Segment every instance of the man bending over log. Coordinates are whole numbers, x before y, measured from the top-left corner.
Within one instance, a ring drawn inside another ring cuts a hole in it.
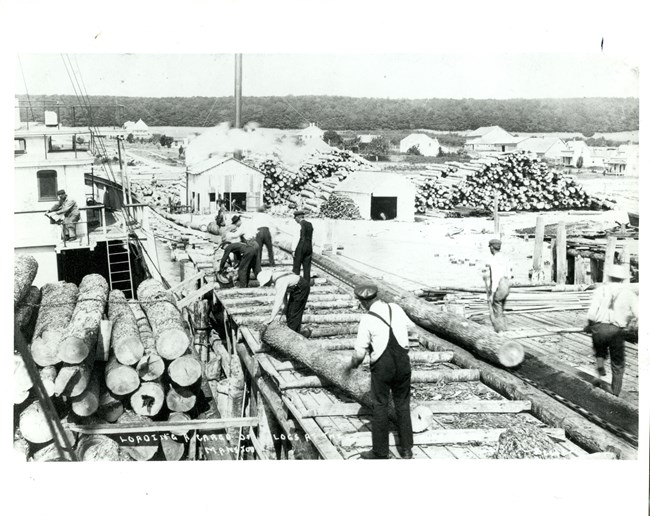
[[[393,395],[399,440],[398,452],[403,459],[412,459],[413,435],[410,410],[411,367],[408,352],[408,335],[407,324],[409,320],[402,308],[393,303],[387,304],[377,298],[377,287],[372,284],[358,286],[353,292],[368,313],[361,318],[354,352],[349,367],[356,368],[363,362],[366,354],[370,353],[371,393],[373,402],[372,437],[372,450],[360,453],[360,459],[387,459],[389,455],[389,413],[388,409],[389,393]]]
[[[270,317],[262,324],[267,325],[273,322],[277,315],[282,312],[282,308],[285,307],[287,326],[294,331],[300,333],[305,337],[309,338],[312,330],[307,327],[301,330],[302,319],[310,292],[310,284],[305,278],[296,274],[289,272],[273,272],[268,270],[264,270],[259,273],[257,278],[261,288],[271,284],[275,285],[275,298],[274,303]]]
[[[487,300],[490,311],[490,318],[496,332],[507,331],[507,324],[504,311],[507,298],[509,294],[512,273],[510,264],[506,257],[501,253],[501,240],[497,239],[493,239],[489,241],[489,248],[492,256],[487,265],[487,269],[484,273],[483,278],[486,286]]]
[[[256,230],[250,223],[242,224],[241,216],[235,215],[232,220],[234,228],[229,231],[223,240],[232,244],[224,250],[224,258],[221,262],[219,272],[223,267],[231,252],[240,255],[238,270],[238,278],[235,286],[240,287],[247,287],[250,279],[250,272],[256,269],[257,258],[259,247],[256,238]]]

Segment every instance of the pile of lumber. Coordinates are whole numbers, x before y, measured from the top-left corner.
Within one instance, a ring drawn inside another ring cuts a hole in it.
[[[202,364],[194,350],[174,299],[157,280],[145,280],[138,288],[138,302],[128,301],[120,289],[109,292],[106,280],[101,275],[91,274],[84,277],[79,286],[63,282],[47,284],[38,290],[40,301],[29,351],[38,368],[44,386],[66,428],[70,425],[114,424],[189,419],[198,415],[195,407],[200,395]],[[52,435],[21,355],[15,354],[15,372],[16,446],[31,460],[55,460],[57,455]],[[178,459],[184,450],[170,450],[170,444],[162,445],[164,439],[158,439],[149,446],[131,446],[126,442],[95,435],[82,437],[71,431],[69,436],[81,460],[148,460],[154,458]],[[16,282],[17,291],[26,291],[22,299],[39,299],[32,288],[25,289],[25,280]],[[23,328],[22,304],[18,302],[15,315]],[[20,277],[30,278],[31,273]]]
[[[324,217],[335,219],[339,219],[358,220],[362,218],[358,207],[354,201],[348,196],[339,193],[335,193],[320,207],[320,215]]]
[[[475,162],[462,165],[466,174],[464,181],[454,185],[442,181],[438,174],[425,180],[420,186],[416,199],[416,210],[422,214],[428,209],[451,209],[458,206],[471,207],[482,209],[493,209],[495,196],[499,211],[529,211],[579,209],[601,209],[601,205],[593,200],[573,179],[557,171],[549,169],[547,165],[524,153],[511,153],[495,158],[484,158]],[[448,172],[442,176],[458,174],[459,166],[448,164]]]
[[[150,181],[140,181],[134,177],[131,181],[131,187],[133,194],[137,196],[143,202],[152,204],[156,206],[164,207],[170,204],[174,205],[180,202],[184,204],[184,199],[181,198],[181,192],[184,187],[183,180],[179,179],[174,181],[166,182],[157,181],[155,178]]]

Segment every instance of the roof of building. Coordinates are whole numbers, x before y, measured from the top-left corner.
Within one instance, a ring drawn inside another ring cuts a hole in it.
[[[419,133],[412,133],[401,140],[399,144],[405,143],[409,143],[413,142],[413,144],[424,143],[431,144],[439,147],[439,143],[436,138],[432,138],[425,134]]]
[[[564,147],[564,142],[560,138],[554,137],[530,137],[520,141],[517,145],[518,148],[523,150],[540,154],[545,154],[554,146],[559,143]]]
[[[504,131],[503,133],[499,131],[492,131],[484,135],[466,142],[471,145],[493,145],[516,144],[528,138],[529,137],[515,137]]]
[[[223,157],[225,156],[214,156],[200,162],[188,169],[188,173],[191,175],[198,175],[203,173],[220,167],[229,161],[233,161],[238,164],[248,168],[262,175],[261,171],[247,164],[232,157]]]
[[[469,133],[466,137],[469,138],[474,138],[481,137],[490,133],[497,130],[500,132],[508,132],[498,126],[487,126],[485,127],[480,127]]]
[[[141,119],[139,119],[138,122],[135,123],[134,127],[135,129],[148,130],[149,128],[145,122]]]
[[[335,188],[336,191],[347,192],[370,193],[380,189],[383,191],[389,190],[395,194],[404,193],[415,194],[415,188],[414,184],[406,178],[398,174],[382,172],[369,172],[357,171],[350,175]]]

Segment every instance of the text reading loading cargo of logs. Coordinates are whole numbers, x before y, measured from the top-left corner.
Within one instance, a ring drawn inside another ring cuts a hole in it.
[[[179,442],[190,442],[193,438],[189,435],[176,435],[172,433],[160,432],[153,432],[149,433],[136,433],[114,434],[109,436],[120,444],[132,446],[147,446],[156,443],[168,440]],[[212,442],[221,441],[228,444],[234,440],[229,434],[211,434],[197,434],[195,437],[198,442]],[[306,434],[302,436],[295,434],[288,436],[284,434],[272,434],[273,441],[311,441],[310,435]],[[245,441],[250,438],[249,434],[241,433],[239,439],[241,441]]]

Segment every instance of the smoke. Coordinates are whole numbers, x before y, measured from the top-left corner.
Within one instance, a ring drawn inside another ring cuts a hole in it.
[[[215,127],[209,128],[190,142],[186,150],[186,163],[190,168],[214,156],[232,156],[234,152],[241,151],[244,157],[255,160],[278,159],[289,169],[298,169],[299,165],[315,154],[332,152],[333,149],[319,138],[313,138],[306,140],[302,140],[297,132],[266,128],[261,128],[258,123],[251,122],[242,129],[230,128],[229,123],[223,123]]]

